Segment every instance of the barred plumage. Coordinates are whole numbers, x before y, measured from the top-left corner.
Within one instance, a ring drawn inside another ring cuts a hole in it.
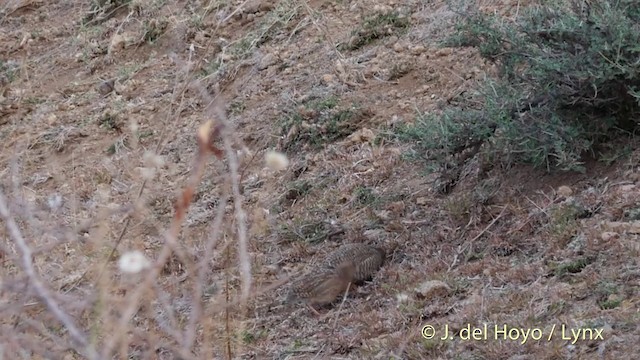
[[[355,266],[355,272],[353,280],[356,283],[371,279],[382,265],[386,254],[383,249],[359,243],[343,245],[327,256],[322,266],[328,268],[335,268],[345,261],[352,262]]]
[[[350,283],[359,283],[372,278],[382,265],[386,254],[383,249],[357,243],[344,245],[328,255],[326,259],[315,268],[292,282],[287,301],[302,300],[311,305],[325,305],[330,303],[346,291]]]
[[[313,271],[308,273],[292,282],[289,294],[288,293],[287,302],[303,300],[312,305],[325,305],[332,302],[346,291],[354,276],[355,272],[355,266],[351,263],[346,262],[334,269],[322,269],[319,271]]]

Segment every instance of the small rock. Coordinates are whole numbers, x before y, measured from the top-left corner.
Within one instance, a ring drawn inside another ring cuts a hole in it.
[[[387,207],[387,209],[396,214],[400,214],[400,213],[404,212],[405,208],[406,207],[404,202],[402,201],[391,202]]]
[[[401,43],[397,42],[393,45],[393,49],[394,51],[399,53],[403,51],[404,49],[403,45]]]
[[[378,211],[374,211],[374,213],[377,217],[379,219],[385,221],[390,219],[391,217],[391,212],[387,210],[382,210]]]
[[[273,8],[273,4],[271,4],[271,1],[257,0],[252,0],[254,1],[249,1],[245,4],[244,8],[244,12],[250,14],[254,14],[258,12],[265,12],[270,10]]]
[[[110,54],[111,54],[125,48],[126,42],[126,37],[121,34],[117,34],[112,37],[109,47],[108,52]]]
[[[370,129],[367,128],[363,128],[351,134],[348,138],[351,142],[356,143],[372,142],[375,138],[376,137],[374,132]]]
[[[624,177],[630,180],[631,181],[636,182],[640,181],[640,172],[638,172],[634,170],[630,170],[625,173]]]
[[[572,196],[573,192],[571,188],[565,185],[561,186],[557,189],[558,196],[559,195],[564,197],[568,197]]]
[[[445,283],[441,281],[437,280],[429,280],[419,285],[415,290],[417,296],[423,299],[428,300],[437,297],[443,297],[447,295],[452,289]]]
[[[601,239],[605,241],[609,241],[612,239],[618,238],[619,236],[620,235],[616,232],[603,232],[601,235]]]
[[[636,187],[636,185],[632,184],[625,184],[620,187],[620,190],[624,192],[628,192],[633,191]]]
[[[452,51],[452,49],[450,48],[441,48],[443,49],[439,49],[435,54],[437,56],[442,57],[451,55]]]
[[[266,276],[267,275],[277,275],[280,271],[278,265],[266,265],[264,268]]]
[[[330,74],[326,74],[322,75],[322,82],[326,85],[330,85],[334,83],[335,83],[336,79],[334,75]]]
[[[197,32],[194,38],[194,41],[198,44],[205,44],[207,41],[209,37],[207,33],[204,31],[201,31]]]
[[[412,47],[410,51],[412,55],[419,55],[425,52],[426,50],[426,48],[422,45],[418,45],[413,47]]]
[[[364,231],[363,234],[364,237],[370,240],[377,240],[384,239],[388,234],[385,230],[381,229],[370,229]]]
[[[263,56],[258,65],[258,69],[260,70],[264,70],[273,65],[277,63],[278,59],[273,53],[269,53],[264,56]]]
[[[634,234],[640,234],[640,220],[628,222],[612,221],[608,221],[604,223],[605,227],[618,233],[622,232],[626,232]]]
[[[425,197],[420,197],[416,199],[416,204],[421,206],[429,204],[428,203],[428,199]]]
[[[111,78],[111,80],[102,81],[98,86],[98,92],[102,95],[106,95],[113,91],[114,89],[115,80]]]

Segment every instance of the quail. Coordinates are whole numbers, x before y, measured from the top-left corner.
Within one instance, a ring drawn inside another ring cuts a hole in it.
[[[356,266],[350,262],[345,262],[331,269],[325,268],[317,269],[302,276],[292,282],[286,302],[290,302],[300,301],[305,302],[314,313],[318,314],[313,305],[321,306],[326,305],[334,301],[337,297],[346,292],[355,275]]]
[[[345,262],[349,262],[355,264],[355,270],[353,282],[358,283],[371,279],[382,265],[386,254],[384,249],[360,243],[354,243],[341,246],[327,256],[322,266],[326,268],[333,269]]]
[[[349,288],[350,283],[360,283],[373,277],[382,264],[385,256],[384,250],[363,244],[348,244],[340,247],[328,255],[326,259],[316,268],[292,282],[287,302],[294,300],[303,300],[315,314],[319,313],[313,307],[313,305],[326,305],[332,302]]]

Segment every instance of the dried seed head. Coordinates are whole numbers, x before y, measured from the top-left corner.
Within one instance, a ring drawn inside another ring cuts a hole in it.
[[[265,162],[268,167],[273,170],[277,171],[286,169],[289,165],[289,161],[286,155],[282,153],[274,151],[270,151],[265,154]]]
[[[203,144],[208,144],[210,139],[210,134],[211,130],[213,127],[213,122],[212,120],[208,120],[208,121],[201,125],[198,130],[198,137]]]
[[[118,266],[120,270],[124,273],[137,273],[151,266],[151,262],[146,258],[144,254],[140,251],[135,250],[123,254],[118,261]]]

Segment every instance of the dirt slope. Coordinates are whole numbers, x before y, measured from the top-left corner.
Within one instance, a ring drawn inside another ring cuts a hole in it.
[[[474,168],[447,197],[435,192],[428,165],[409,156],[412,146],[393,137],[395,127],[414,121],[417,113],[436,113],[495,71],[472,50],[439,47],[457,19],[443,1],[178,1],[174,0],[92,1],[11,0],[0,7],[0,175],[2,189],[29,245],[34,249],[34,267],[81,329],[100,345],[115,331],[124,300],[140,280],[119,275],[115,260],[108,263],[106,277],[97,275],[124,229],[115,257],[134,248],[155,259],[164,243],[161,237],[174,215],[174,198],[187,182],[196,157],[198,128],[213,116],[206,104],[215,97],[233,126],[241,168],[242,204],[248,216],[252,275],[256,290],[245,312],[213,306],[239,295],[241,278],[236,261],[236,224],[228,221],[210,259],[201,259],[222,194],[228,189],[228,161],[210,160],[178,239],[192,258],[210,267],[204,282],[204,309],[192,349],[194,358],[301,358],[617,359],[639,354],[640,216],[638,173],[639,151],[631,151],[610,164],[590,160],[586,174],[547,174],[523,166],[478,176]],[[265,287],[300,273],[341,244],[360,240],[392,249],[383,268],[372,281],[351,291],[345,302],[323,309],[319,318],[304,307],[283,305],[285,287],[264,291]],[[154,290],[148,290],[116,353],[115,358],[188,358],[172,350],[182,344],[168,328],[183,330],[190,317],[192,279],[178,255],[166,264]],[[2,228],[2,267],[3,337],[8,349],[28,358],[83,358],[66,347],[70,335],[32,294],[17,285],[25,281],[9,232]],[[531,1],[482,1],[482,9],[512,17]],[[269,148],[288,154],[290,166],[280,173],[265,168],[262,158]],[[439,340],[445,324],[454,336],[468,326],[482,329],[488,325],[487,338]],[[529,330],[496,340],[495,326]],[[424,325],[433,325],[438,333],[432,340],[420,335]],[[584,330],[574,342],[569,330]]]

